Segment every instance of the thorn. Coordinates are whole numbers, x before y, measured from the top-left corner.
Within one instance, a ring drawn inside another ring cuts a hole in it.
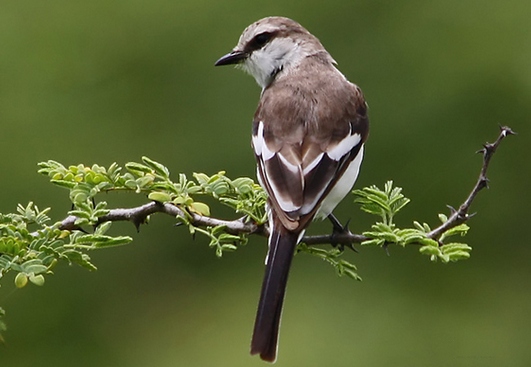
[[[145,223],[145,220],[141,218],[137,217],[139,216],[134,216],[131,220],[133,223],[136,229],[137,233],[141,232],[140,231],[140,228],[141,224]]]
[[[350,225],[351,218],[349,218],[343,227],[342,232],[348,234],[348,235],[352,235],[352,233],[349,228],[349,223]],[[355,252],[355,253],[359,253],[359,251],[354,247],[353,243],[349,243],[345,246],[347,247],[351,250]]]
[[[354,246],[352,243],[350,243],[346,245],[349,249],[356,253],[360,253],[359,252]]]
[[[182,222],[178,222],[174,224],[174,227],[178,227],[184,225],[184,223]]]
[[[450,205],[446,205],[447,208],[449,208],[451,215],[455,214],[457,211],[455,208]]]
[[[335,246],[332,242],[332,246],[340,248],[341,251],[344,251],[345,248],[347,248],[351,250],[356,253],[360,253],[359,252],[354,246],[352,243],[342,244],[337,243],[337,240]],[[334,237],[334,235],[332,235],[332,240]]]
[[[382,247],[384,250],[387,256],[390,256],[389,248],[389,244],[388,243],[384,243],[384,245]]]
[[[489,186],[489,179],[486,177],[480,177],[480,180],[478,186],[479,189],[487,188],[488,190]]]
[[[348,226],[349,226],[351,219],[350,217],[346,222],[344,226],[343,227],[343,231],[349,233],[351,233]]]

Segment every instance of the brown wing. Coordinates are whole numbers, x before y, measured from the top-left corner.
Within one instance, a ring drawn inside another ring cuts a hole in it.
[[[318,84],[314,85],[303,79],[299,83],[291,77],[289,86],[280,80],[264,91],[254,120],[252,143],[257,160],[259,179],[269,195],[271,206],[284,226],[290,230],[303,229],[313,217],[323,199],[343,174],[348,166],[358,154],[368,135],[368,121],[366,111],[366,104],[359,88],[345,80],[341,74],[334,72],[329,77],[315,78]]]

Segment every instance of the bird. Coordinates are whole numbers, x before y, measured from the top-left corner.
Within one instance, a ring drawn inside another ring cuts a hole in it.
[[[256,159],[258,181],[268,194],[267,207],[269,234],[265,272],[251,342],[251,355],[259,354],[263,361],[276,362],[281,314],[290,266],[298,244],[312,220],[330,218],[336,230],[342,230],[341,225],[331,212],[352,188],[358,176],[369,131],[368,107],[361,89],[349,81],[336,67],[336,62],[317,38],[296,21],[285,17],[273,16],[261,19],[246,27],[234,48],[215,62],[215,66],[234,65],[250,74],[262,89],[259,102],[252,123],[252,147]]]

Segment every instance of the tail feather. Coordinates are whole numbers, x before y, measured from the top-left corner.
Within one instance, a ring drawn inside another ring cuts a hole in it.
[[[289,271],[292,260],[298,240],[298,233],[288,231],[283,228],[279,230],[273,228],[269,240],[269,250],[266,265],[265,273],[254,328],[251,345],[251,354],[260,354],[261,359],[271,362],[276,360],[278,336],[283,303]]]

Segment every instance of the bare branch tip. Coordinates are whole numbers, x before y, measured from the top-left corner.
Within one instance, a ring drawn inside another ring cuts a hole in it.
[[[510,127],[506,126],[500,126],[501,134],[505,137],[509,135],[517,135],[517,133],[513,131]]]

